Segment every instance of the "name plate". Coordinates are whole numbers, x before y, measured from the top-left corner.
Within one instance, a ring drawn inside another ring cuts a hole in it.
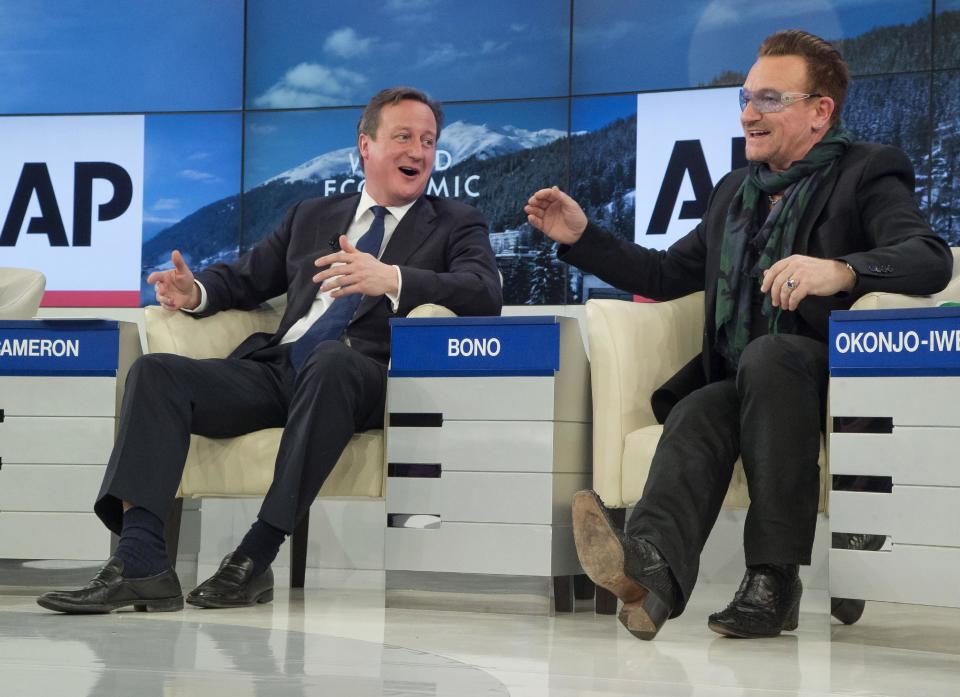
[[[831,376],[921,376],[960,375],[960,308],[956,307],[886,310],[838,311],[831,314],[829,356]]]
[[[68,375],[77,376],[114,376],[117,370],[119,355],[119,325],[117,321],[107,320],[90,320],[51,319],[47,320],[0,320],[0,375],[23,375],[46,376]]]
[[[392,348],[389,375],[393,377],[552,376],[560,369],[560,324],[556,316],[523,317],[406,318],[391,320]]]

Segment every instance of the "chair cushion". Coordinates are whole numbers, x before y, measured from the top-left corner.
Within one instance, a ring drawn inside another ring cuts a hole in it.
[[[650,464],[663,430],[662,425],[654,425],[638,429],[628,434],[625,439],[622,466],[622,496],[628,506],[637,502],[640,498],[649,473]],[[738,457],[724,503],[724,507],[745,508],[750,504],[746,480],[741,461]],[[825,511],[826,496],[830,482],[823,437],[821,437],[820,451],[818,461],[821,475],[819,511]]]
[[[265,495],[272,480],[275,461],[282,432],[282,428],[270,428],[231,438],[220,439],[197,436],[192,437],[178,496],[193,497],[213,496],[218,497],[257,497]],[[319,492],[321,497],[364,497],[379,498],[383,496],[384,460],[383,430],[372,430],[354,435]]]

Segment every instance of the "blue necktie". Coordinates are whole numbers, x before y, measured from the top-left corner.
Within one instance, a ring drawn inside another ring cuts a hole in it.
[[[317,345],[322,341],[339,339],[349,323],[363,298],[361,293],[336,298],[327,309],[292,346],[290,356],[291,363],[295,371],[299,372],[305,360]],[[378,256],[384,235],[384,219],[387,209],[380,206],[374,206],[369,209],[374,213],[374,219],[367,231],[358,241],[355,246],[358,251]]]

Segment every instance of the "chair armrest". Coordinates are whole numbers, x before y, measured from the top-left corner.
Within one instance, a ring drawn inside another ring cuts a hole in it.
[[[282,313],[272,307],[266,307],[252,311],[236,310],[224,311],[208,317],[197,319],[183,312],[166,310],[159,306],[147,306],[145,310],[145,327],[149,353],[172,353],[193,358],[224,358],[245,339],[255,332],[275,332],[279,323]]]
[[[878,292],[872,292],[861,297],[851,306],[850,310],[866,310],[934,307],[941,301],[935,299],[935,296],[912,296],[894,293]]]
[[[703,294],[698,292],[676,300],[660,303],[637,303],[614,300],[590,300],[586,305],[593,404],[593,470],[594,488],[608,506],[622,507],[622,463],[625,437],[633,431],[656,423],[650,403],[651,394],[702,350],[703,320]]]
[[[21,320],[30,319],[34,317],[42,299],[45,288],[45,275],[38,271],[20,268],[0,267],[0,318],[7,319]]]
[[[456,317],[457,315],[452,310],[440,305],[428,303],[420,305],[412,309],[407,316],[409,318],[426,318],[449,317]]]

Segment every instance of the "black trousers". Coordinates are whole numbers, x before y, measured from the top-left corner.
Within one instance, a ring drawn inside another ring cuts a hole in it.
[[[742,457],[750,499],[744,530],[744,547],[747,566],[765,563],[810,564],[819,498],[819,445],[825,417],[828,370],[827,346],[819,341],[796,335],[765,335],[754,340],[745,348],[735,377],[706,385],[679,401],[667,417],[643,493],[627,525],[627,534],[647,539],[657,547],[671,567],[683,596],[678,615],[695,586],[702,549],[717,519],[738,456]]]
[[[295,529],[355,432],[382,427],[386,389],[386,367],[337,341],[321,342],[296,374],[288,363],[289,346],[276,347],[247,359],[193,359],[171,354],[148,354],[137,360],[128,374],[120,416],[118,434],[94,510],[107,527],[118,534],[121,528],[123,499],[148,510],[167,521],[182,475],[191,433],[216,438],[231,437],[270,427],[284,427],[272,482],[259,513],[261,520],[289,533]]]

